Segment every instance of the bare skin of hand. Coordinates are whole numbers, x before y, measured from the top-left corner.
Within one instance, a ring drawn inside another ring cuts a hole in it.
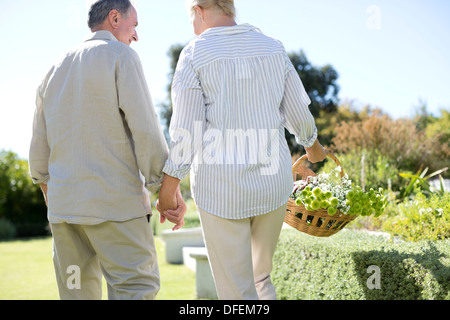
[[[40,184],[40,187],[43,193],[44,199],[47,207],[48,207],[48,203],[47,196],[48,187],[47,184]],[[52,230],[51,223],[49,223],[49,227],[51,231]]]
[[[160,213],[160,222],[163,223],[167,220],[166,219],[175,224],[172,230],[174,231],[180,229],[184,224],[184,216],[186,212],[187,207],[181,195],[179,187],[180,180],[170,176],[165,175],[159,194],[159,198],[157,202],[156,208]]]
[[[171,229],[174,231],[179,229],[183,227],[184,225],[184,216],[187,210],[187,207],[181,195],[181,192],[178,191],[176,196],[178,201],[177,208],[174,210],[167,210],[163,212],[161,212],[159,206],[159,201],[157,204],[157,208],[160,213],[160,223],[164,223],[167,220],[175,224],[175,226]]]
[[[40,184],[41,189],[43,193],[45,202],[48,207],[47,192],[47,184]]]
[[[325,159],[327,155],[326,151],[323,146],[322,146],[318,140],[316,140],[312,147],[305,147],[306,152],[308,157],[308,161],[312,163],[316,163],[325,160]]]

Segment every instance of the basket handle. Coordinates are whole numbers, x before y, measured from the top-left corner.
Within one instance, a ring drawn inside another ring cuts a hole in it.
[[[330,151],[326,151],[326,156],[329,157],[335,161],[336,166],[340,166],[341,167],[341,171],[340,173],[342,179],[345,175],[344,171],[339,161],[335,155],[331,152]],[[308,159],[308,158],[307,154],[305,154],[296,161],[292,166],[293,174],[295,174],[295,170],[299,167],[301,163]]]

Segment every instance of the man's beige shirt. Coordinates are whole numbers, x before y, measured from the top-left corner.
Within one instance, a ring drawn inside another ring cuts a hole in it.
[[[29,159],[30,173],[34,182],[48,184],[48,214],[50,223],[96,224],[106,221],[125,221],[152,213],[148,190],[155,192],[163,177],[162,169],[168,156],[168,149],[147,85],[140,60],[135,51],[119,41],[108,31],[99,31],[78,48],[68,53],[51,69],[38,90]]]

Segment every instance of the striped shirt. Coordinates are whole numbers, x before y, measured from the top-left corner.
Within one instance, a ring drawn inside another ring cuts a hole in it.
[[[264,35],[256,28],[248,24],[213,28],[207,30],[188,44],[181,53],[172,85],[173,113],[170,127],[171,145],[169,157],[162,172],[182,180],[190,173],[192,193],[197,206],[214,215],[229,219],[242,219],[268,213],[286,204],[293,188],[291,155],[285,138],[284,128],[294,134],[298,143],[307,147],[312,146],[318,136],[315,121],[308,108],[311,102],[295,69],[280,42]]]

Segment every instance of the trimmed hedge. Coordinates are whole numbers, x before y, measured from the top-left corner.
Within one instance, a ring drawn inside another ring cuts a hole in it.
[[[272,279],[277,291],[278,299],[285,300],[429,300],[450,300],[450,240],[411,242],[395,242],[360,231],[344,230],[330,238],[321,238],[313,237],[292,229],[287,229],[282,232],[274,258],[274,265],[272,275]],[[379,287],[377,287],[377,279],[379,279]],[[371,266],[375,266],[375,272]]]

